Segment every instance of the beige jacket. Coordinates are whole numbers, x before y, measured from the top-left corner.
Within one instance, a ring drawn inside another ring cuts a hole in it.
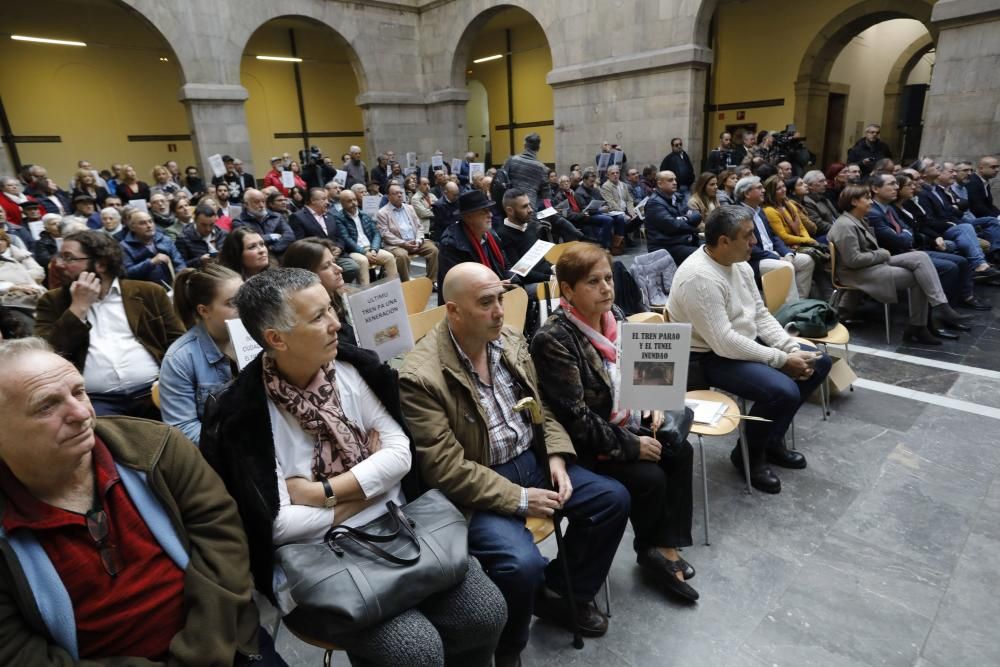
[[[619,211],[624,213],[630,218],[635,217],[636,213],[633,197],[627,185],[623,181],[619,181],[620,184],[624,184],[624,188],[618,188],[610,180],[606,180],[600,187],[600,191],[603,198],[609,205],[612,211]]]
[[[407,356],[400,372],[401,404],[414,442],[421,478],[430,488],[439,488],[457,505],[466,510],[485,510],[509,515],[516,511],[521,498],[521,487],[498,474],[487,466],[489,446],[486,413],[479,402],[477,393],[461,362],[445,319],[424,337]],[[526,341],[512,329],[504,328],[502,332],[503,355],[508,367],[543,407],[545,444],[548,454],[560,454],[573,461],[576,455],[570,438],[549,409],[542,403],[535,370]]]
[[[376,215],[376,225],[382,237],[383,246],[394,247],[404,244],[400,229],[393,216],[391,203],[380,209]],[[419,218],[412,205],[404,203],[402,207],[410,219],[418,243],[423,241],[423,229]]]

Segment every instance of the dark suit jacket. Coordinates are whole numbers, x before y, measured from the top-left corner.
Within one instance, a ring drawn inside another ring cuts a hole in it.
[[[929,218],[948,221],[956,224],[962,222],[962,214],[943,190],[943,188],[939,190],[940,186],[924,186],[917,194],[917,198],[920,204],[927,212]]]
[[[914,232],[900,215],[891,206],[893,218],[899,227],[899,232],[892,224],[887,213],[879,203],[873,201],[866,218],[874,233],[880,247],[887,249],[894,255],[914,250]]]
[[[1000,210],[995,204],[991,192],[987,191],[986,182],[977,174],[971,175],[966,184],[966,188],[968,195],[969,208],[975,217],[996,217],[1000,216]]]
[[[511,264],[516,263],[534,244],[538,239],[539,224],[535,221],[530,221],[523,232],[507,226],[502,223],[493,228],[500,241],[500,246]],[[542,258],[522,280],[524,284],[538,283],[547,281],[551,276],[551,264]]]
[[[320,227],[311,209],[304,207],[290,216],[289,224],[293,231],[296,241],[308,237],[328,238],[343,250],[345,246],[344,241],[338,232],[337,220],[335,214],[329,209],[324,216],[326,230]]]
[[[336,242],[344,247],[347,253],[354,253],[363,254],[363,250],[358,243],[357,227],[354,221],[341,211],[333,215],[337,224],[338,236]],[[382,239],[374,221],[360,209],[356,212],[360,218],[362,226],[370,244],[370,249],[375,252],[382,248]]]
[[[126,314],[130,328],[142,346],[160,363],[168,347],[186,331],[175,313],[164,289],[159,285],[150,282],[119,279]],[[47,340],[57,352],[72,362],[82,374],[89,346],[89,336],[91,325],[82,321],[68,310],[72,302],[69,285],[61,288],[51,290],[42,296],[37,305],[35,334]]]
[[[650,252],[674,246],[698,246],[699,242],[697,230],[699,220],[689,216],[674,203],[673,198],[665,196],[660,190],[656,190],[648,199],[644,210],[647,239]]]

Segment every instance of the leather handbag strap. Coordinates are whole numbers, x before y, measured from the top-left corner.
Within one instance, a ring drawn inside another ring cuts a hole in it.
[[[342,525],[333,526],[327,533],[324,540],[332,551],[339,556],[343,556],[344,552],[337,544],[338,539],[348,539],[379,557],[383,559],[398,565],[412,565],[418,562],[420,558],[420,543],[413,529],[413,522],[404,514],[399,506],[393,500],[386,503],[389,515],[395,523],[395,530],[388,534],[382,535],[372,534],[350,526]],[[374,543],[378,542],[385,543],[397,539],[402,531],[416,548],[417,554],[410,558],[400,557],[386,551]]]

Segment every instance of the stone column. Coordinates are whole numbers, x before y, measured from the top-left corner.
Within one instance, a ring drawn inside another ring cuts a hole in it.
[[[195,156],[201,166],[201,173],[208,182],[213,177],[208,162],[208,156],[215,154],[228,154],[243,160],[247,172],[256,173],[253,163],[244,104],[250,95],[243,86],[233,85],[189,83],[181,87],[178,98],[184,104],[187,111]]]
[[[546,77],[553,90],[557,170],[565,171],[572,162],[590,163],[604,139],[624,146],[630,166],[658,165],[669,150],[670,137],[682,137],[695,164],[699,164],[704,124],[706,70],[712,61],[712,50],[692,44],[628,55],[554,69]]]
[[[974,160],[983,154],[1000,152],[1000,80],[997,64],[1000,58],[1000,2],[996,0],[939,0],[934,6],[931,21],[939,31],[933,73],[925,106],[925,118],[919,154],[937,158],[966,158]]]
[[[818,156],[817,165],[828,164],[831,159],[825,147],[827,117],[830,89],[830,83],[801,79],[795,82],[795,122],[798,133],[806,138],[806,145]],[[837,151],[839,147],[830,147],[832,151]]]
[[[443,89],[426,94],[368,91],[357,96],[356,103],[363,111],[366,137],[370,148],[376,155],[392,148],[400,159],[409,151],[416,151],[422,165],[429,164],[431,155],[437,150],[443,151],[445,158],[462,157],[466,151],[465,130],[465,107],[470,95],[463,89]]]

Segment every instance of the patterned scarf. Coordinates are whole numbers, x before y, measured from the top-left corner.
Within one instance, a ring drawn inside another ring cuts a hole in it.
[[[614,397],[612,411],[609,421],[620,426],[628,424],[631,420],[632,413],[628,410],[617,410],[613,407],[618,404],[618,398],[620,390],[620,370],[617,364],[617,346],[618,328],[616,319],[611,311],[604,313],[601,319],[601,332],[597,331],[586,322],[579,311],[563,297],[560,301],[562,311],[570,322],[588,339],[601,356],[605,369],[611,380]]]
[[[301,389],[285,381],[279,373],[275,361],[265,353],[263,357],[263,379],[267,395],[276,405],[295,417],[303,431],[316,437],[312,466],[314,481],[334,476],[348,471],[370,455],[367,434],[347,418],[342,407],[336,385],[334,361],[323,366],[305,389]]]

